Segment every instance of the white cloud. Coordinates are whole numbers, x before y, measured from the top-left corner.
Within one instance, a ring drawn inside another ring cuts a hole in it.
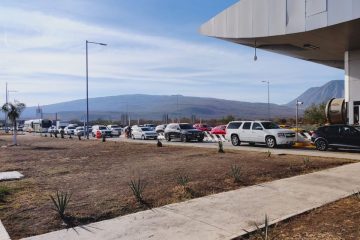
[[[0,7],[0,21],[3,31],[0,40],[0,76],[7,76],[0,78],[1,87],[7,79],[11,86],[17,89],[21,98],[30,105],[37,104],[40,99],[45,104],[79,98],[79,93],[84,93],[85,65],[85,39],[109,43],[108,47],[90,45],[89,59],[91,84],[90,89],[92,96],[103,96],[109,93],[115,94],[134,93],[163,93],[173,94],[178,93],[190,95],[213,96],[242,100],[261,101],[263,92],[257,91],[254,87],[261,87],[261,80],[266,79],[281,87],[290,83],[298,84],[306,78],[323,80],[328,77],[339,75],[337,70],[329,69],[325,75],[323,71],[316,71],[324,68],[309,63],[297,61],[267,53],[260,53],[259,62],[252,62],[252,52],[239,46],[237,52],[227,48],[216,47],[211,44],[205,44],[140,33],[124,29],[96,26],[82,22],[53,16],[38,12],[6,7]],[[274,100],[283,102],[285,97],[293,97],[285,93]],[[239,88],[231,87],[222,92],[219,87],[224,85],[235,86]],[[308,68],[312,69],[309,74],[304,71]],[[255,92],[248,94],[251,87]],[[66,94],[61,93],[66,90]],[[39,75],[43,76],[36,79]]]

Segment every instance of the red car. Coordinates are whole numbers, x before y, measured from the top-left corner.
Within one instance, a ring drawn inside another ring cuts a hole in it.
[[[193,125],[193,127],[200,131],[211,131],[212,129],[211,127],[205,124],[197,124]]]
[[[225,135],[226,133],[226,125],[220,125],[215,127],[211,130],[211,134]]]

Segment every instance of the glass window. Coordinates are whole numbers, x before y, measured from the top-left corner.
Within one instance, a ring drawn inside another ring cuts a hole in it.
[[[233,122],[229,124],[227,128],[230,129],[239,129],[241,127],[242,123],[243,122]]]
[[[183,129],[194,129],[194,127],[192,125],[188,124],[180,124],[180,128]]]
[[[338,135],[339,133],[339,127],[333,126],[331,127],[326,127],[324,128],[324,132],[330,135]]]
[[[258,123],[254,122],[256,123],[253,123],[252,129],[255,130],[263,130],[262,126]]]
[[[251,128],[251,122],[246,122],[245,124],[244,122],[243,129],[246,129],[247,130]]]
[[[272,122],[263,122],[261,123],[265,129],[280,129],[280,127],[276,124]]]

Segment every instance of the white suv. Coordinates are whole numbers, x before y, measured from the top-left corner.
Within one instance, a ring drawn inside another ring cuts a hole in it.
[[[292,146],[295,142],[295,132],[290,130],[285,129],[281,129],[278,125],[272,122],[268,121],[236,121],[228,123],[226,130],[226,138],[229,139],[234,146],[238,146],[243,142],[249,143],[250,145],[254,145],[257,143],[265,143],[267,147],[272,148],[276,147],[278,145],[285,145]]]

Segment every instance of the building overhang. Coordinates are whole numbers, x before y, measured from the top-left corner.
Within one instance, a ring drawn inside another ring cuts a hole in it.
[[[242,0],[218,15],[203,25],[200,30],[202,34],[220,39],[285,55],[341,69],[344,69],[344,52],[353,50],[360,49],[360,4],[355,6],[353,0],[337,1],[344,5],[351,2],[351,7],[344,10],[334,11],[338,4],[333,4],[331,0],[297,0],[296,4],[293,0]],[[313,1],[322,2],[326,5],[310,6],[306,5]],[[289,1],[296,5],[289,8]],[[344,15],[348,11],[350,15],[340,16],[339,13]],[[314,16],[308,13],[313,10]],[[353,7],[359,11],[354,13]]]

